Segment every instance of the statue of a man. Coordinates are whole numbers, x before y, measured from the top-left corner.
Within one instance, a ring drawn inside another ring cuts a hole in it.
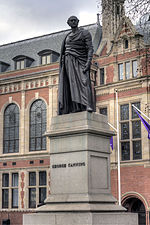
[[[58,93],[58,113],[59,115],[77,112],[83,111],[87,111],[92,112],[93,110],[93,101],[90,76],[90,71],[91,61],[93,56],[93,52],[92,39],[91,34],[86,30],[82,28],[78,28],[79,21],[77,17],[71,16],[67,22],[71,28],[71,32],[67,34],[62,44],[60,60],[59,88]]]

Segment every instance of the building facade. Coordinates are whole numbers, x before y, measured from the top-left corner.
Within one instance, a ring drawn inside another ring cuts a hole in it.
[[[123,4],[113,5],[114,9],[108,8],[103,15],[103,21],[106,16],[108,21],[112,21],[108,25],[103,22],[103,36],[102,41],[97,52],[98,76],[96,91],[96,95],[97,111],[108,116],[108,121],[117,129],[117,107],[116,94],[118,97],[119,124],[119,139],[120,143],[119,147],[120,151],[121,168],[120,172],[121,176],[121,196],[122,204],[130,212],[139,212],[139,224],[149,224],[149,212],[150,208],[149,189],[149,174],[150,146],[148,137],[148,133],[134,109],[133,105],[140,109],[145,115],[149,117],[150,103],[150,38],[150,27],[149,16],[147,16],[147,23],[141,27],[133,25],[129,19],[125,16]],[[111,155],[111,175],[112,193],[118,200],[118,155],[117,138],[114,136],[114,149]]]
[[[50,193],[50,154],[49,139],[42,136],[50,127],[50,122],[52,117],[57,115],[57,95],[58,85],[59,63],[59,54],[62,42],[69,30],[60,32],[31,39],[5,45],[0,47],[1,68],[0,81],[0,122],[1,126],[0,131],[0,215],[0,224],[7,223],[10,219],[10,224],[18,225],[22,225],[22,214],[32,212],[38,205],[42,204],[44,200]],[[91,32],[95,51],[98,49],[102,34],[100,25],[96,23],[85,27]],[[92,83],[94,88],[97,66],[93,65],[91,71]]]
[[[22,214],[32,212],[34,208],[43,203],[44,199],[50,194],[50,150],[49,139],[43,136],[44,132],[49,130],[51,118],[57,115],[57,99],[59,64],[59,55],[62,41],[69,30],[59,32],[13,43],[0,46],[0,146],[0,224],[5,224],[10,220],[10,225],[22,225]],[[139,212],[139,224],[149,224],[150,196],[149,192],[150,178],[150,147],[147,132],[136,113],[133,109],[132,104],[136,106],[148,116],[150,103],[149,89],[150,85],[150,63],[149,59],[150,49],[149,35],[143,29],[134,26],[131,22],[124,14],[123,1],[118,7],[117,3],[113,5],[114,9],[105,9],[103,15],[103,27],[98,22],[84,27],[91,32],[94,48],[94,52],[93,63],[91,69],[92,84],[95,95],[97,113],[105,114],[112,125],[116,128],[116,90],[117,88],[119,107],[120,145],[121,175],[121,195],[122,203],[130,212]],[[114,136],[114,149],[111,155],[111,173],[112,193],[118,199],[117,164],[117,140]]]

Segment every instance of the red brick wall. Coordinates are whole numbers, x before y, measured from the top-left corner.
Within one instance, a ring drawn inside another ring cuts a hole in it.
[[[43,163],[41,164],[39,159],[34,159],[32,160],[32,158],[29,160],[25,159],[27,160],[16,160],[16,162],[15,160],[16,164],[15,166],[11,164],[15,161],[7,161],[4,162],[8,164],[5,166],[3,166],[3,162],[0,162],[0,169],[17,168],[28,168],[41,166],[45,167],[43,166],[49,166],[50,164],[50,160],[49,155],[48,157],[43,159],[42,157]],[[30,160],[31,161],[33,161],[33,164],[30,164]]]
[[[24,107],[28,107],[27,106],[31,100],[35,97],[35,93],[38,92],[39,94],[39,99],[41,97],[45,99],[48,105],[49,99],[49,88],[47,87],[45,88],[30,90],[26,91],[26,100],[25,104],[26,106]]]
[[[15,76],[16,78],[16,76],[18,77],[22,75],[25,75],[37,72],[40,72],[53,69],[58,69],[59,67],[58,63],[54,64],[52,64],[44,66],[37,67],[33,68],[27,68],[23,70],[19,71],[21,70],[15,71],[17,70],[3,74],[1,75],[0,73],[0,78],[7,78]]]
[[[10,211],[9,213],[7,212],[0,212],[0,225],[2,225],[2,221],[8,219],[10,219],[10,224],[13,225],[23,225],[23,214],[28,213],[30,212],[16,212]]]
[[[19,92],[15,93],[11,93],[3,95],[0,95],[0,111],[4,105],[5,104],[9,102],[9,97],[11,96],[14,102],[15,100],[16,104],[17,102],[18,104],[21,108],[21,93]]]
[[[118,92],[118,96],[119,98],[130,97],[136,95],[140,95],[146,93],[147,93],[147,87],[142,87],[144,88],[140,87],[142,88],[135,88],[130,90],[126,90]],[[96,101],[98,102],[108,100],[115,99],[115,94],[110,93],[112,94],[97,95],[96,97]]]
[[[139,57],[139,51],[131,51],[133,52],[128,52],[121,54],[119,54],[116,56],[101,57],[97,60],[100,65],[102,66],[109,65],[109,64],[116,63],[121,61],[128,60],[134,58]],[[140,52],[141,57],[143,54],[143,52]]]
[[[128,192],[136,192],[143,196],[146,200],[150,208],[150,168],[144,168],[144,166],[129,166],[127,167],[122,167],[121,170],[121,187],[122,195]],[[111,172],[111,181],[112,193],[114,197],[118,198],[118,189],[117,174],[117,170],[112,169]]]
[[[141,57],[141,62],[140,62],[141,64],[143,75],[147,75],[150,74],[150,60],[148,54],[150,53],[150,49],[149,48],[146,52],[146,49],[141,49],[143,50],[137,51],[135,50],[131,52],[127,52],[122,54],[118,54],[117,56],[104,56],[104,54],[98,59],[97,60],[97,61],[101,67],[105,66],[109,66],[111,64],[117,63],[127,60],[134,59],[138,57]],[[104,50],[106,50],[105,47]]]
[[[112,83],[113,82],[114,74],[114,67],[112,64],[110,67],[109,65],[106,69],[106,78],[107,76],[106,81],[106,85],[108,83]]]

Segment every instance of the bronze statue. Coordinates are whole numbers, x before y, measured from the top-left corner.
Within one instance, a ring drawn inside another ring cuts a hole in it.
[[[93,52],[92,39],[91,34],[86,30],[82,28],[78,28],[79,21],[77,17],[71,16],[67,22],[71,28],[71,32],[67,34],[62,44],[60,59],[60,71],[59,78],[58,101],[58,115],[83,111],[87,111],[92,112],[93,110],[93,101],[90,76],[90,71],[91,61],[93,56]]]

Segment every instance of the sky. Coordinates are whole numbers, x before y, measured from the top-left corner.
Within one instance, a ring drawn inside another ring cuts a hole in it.
[[[85,25],[93,23],[96,23],[98,10],[97,3],[98,0],[39,0],[0,0],[0,45],[17,41],[38,36],[55,32],[69,28],[66,22],[68,18],[72,15],[76,16],[80,19],[79,25]]]

